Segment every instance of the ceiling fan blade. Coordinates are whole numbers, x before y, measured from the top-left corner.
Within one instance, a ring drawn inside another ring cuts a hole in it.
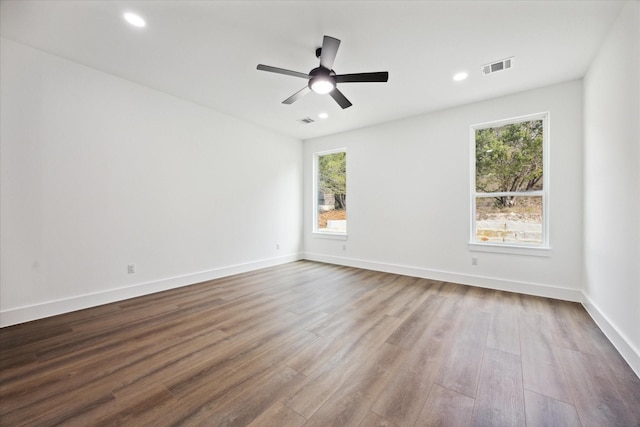
[[[337,52],[339,46],[341,41],[338,39],[325,35],[323,40],[323,44],[321,49],[320,60],[320,66],[325,68],[331,70],[333,66]]]
[[[284,104],[291,104],[310,92],[311,92],[311,88],[310,90],[308,86],[306,86],[282,102]]]
[[[308,79],[311,77],[308,74],[275,67],[270,66],[266,65],[260,64],[256,67],[259,70],[292,76],[301,78]]]
[[[340,108],[345,109],[353,105],[352,104],[337,88],[332,91],[328,94],[342,107]]]
[[[348,74],[336,75],[335,78],[337,83],[343,83],[366,82],[388,82],[388,72],[370,72],[368,73],[362,73]]]

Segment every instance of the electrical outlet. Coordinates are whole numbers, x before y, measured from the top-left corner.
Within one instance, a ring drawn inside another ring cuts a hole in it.
[[[128,264],[127,266],[127,270],[128,274],[134,274],[136,272],[136,268],[135,264]]]
[[[477,257],[472,257],[471,260],[471,264],[475,266],[478,265],[478,261]]]
[[[279,250],[280,249],[280,245],[278,242],[276,245],[276,250]]]

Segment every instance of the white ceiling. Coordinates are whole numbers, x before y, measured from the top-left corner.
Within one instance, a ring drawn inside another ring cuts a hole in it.
[[[208,1],[24,1],[2,0],[0,28],[2,36],[214,109],[300,139],[307,139],[494,97],[582,77],[622,7],[619,1]],[[318,65],[314,50],[321,45],[324,34],[342,40],[334,65],[337,74],[377,71],[389,71],[389,83],[345,83],[338,86],[354,105],[343,111],[329,96],[312,93],[290,106],[280,103],[307,83],[303,79],[255,70],[259,63],[307,73]],[[480,65],[514,55],[514,69],[488,76],[480,75]],[[131,10],[146,18],[147,27],[139,30],[127,24],[121,14]],[[469,79],[455,83],[451,76],[461,70],[469,71]],[[308,116],[317,122],[303,125],[296,120]],[[323,111],[330,115],[324,121],[316,116]]]

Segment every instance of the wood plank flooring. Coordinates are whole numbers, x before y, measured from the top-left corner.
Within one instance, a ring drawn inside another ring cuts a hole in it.
[[[99,425],[164,426],[177,425],[248,426],[640,426],[640,381],[579,304],[319,263],[302,261],[0,329],[0,426]]]

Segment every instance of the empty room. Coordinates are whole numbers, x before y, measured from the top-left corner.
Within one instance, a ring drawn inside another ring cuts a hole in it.
[[[214,1],[0,0],[0,426],[184,425],[223,426],[640,426],[640,1]]]

